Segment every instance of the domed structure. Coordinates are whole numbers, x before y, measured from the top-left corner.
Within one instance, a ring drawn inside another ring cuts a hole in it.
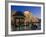
[[[27,22],[31,22],[29,23],[33,22],[34,23],[39,22],[39,18],[36,17],[32,15],[32,13],[28,11],[26,11],[24,12],[25,20],[25,24]]]
[[[25,21],[24,20],[25,26],[27,22],[30,23],[31,22],[32,14],[31,12],[27,11],[25,11],[24,13],[25,19],[24,17]]]

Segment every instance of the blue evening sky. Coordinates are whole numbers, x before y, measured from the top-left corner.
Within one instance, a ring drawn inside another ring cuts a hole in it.
[[[32,12],[33,15],[39,18],[41,17],[41,7],[33,6],[18,6],[12,5],[11,8],[12,11],[20,11],[25,12],[23,11],[28,11]]]

